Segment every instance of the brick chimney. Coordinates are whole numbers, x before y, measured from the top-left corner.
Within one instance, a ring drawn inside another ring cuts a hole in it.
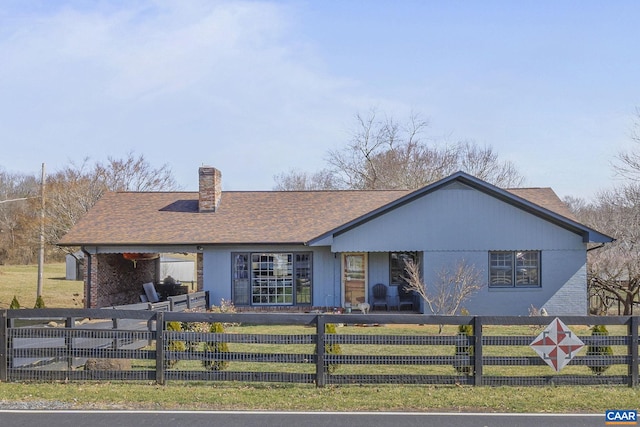
[[[199,212],[215,212],[219,206],[222,192],[221,185],[221,173],[218,169],[208,166],[199,167]]]

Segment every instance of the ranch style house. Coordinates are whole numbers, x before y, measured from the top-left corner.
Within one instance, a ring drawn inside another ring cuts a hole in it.
[[[425,283],[434,283],[442,269],[463,262],[477,268],[486,285],[463,305],[474,315],[527,315],[530,307],[543,308],[551,315],[587,315],[587,251],[589,243],[604,244],[614,239],[578,222],[566,206],[550,188],[501,189],[465,173],[457,173],[414,191],[385,190],[367,191],[222,191],[221,171],[209,166],[199,168],[199,192],[109,192],[58,242],[62,246],[80,247],[84,254],[85,307],[101,307],[140,302],[143,283],[161,284],[158,254],[193,254],[196,260],[196,290],[209,291],[211,304],[231,300],[239,310],[280,311],[305,311],[347,308],[366,302],[374,309],[425,312],[424,303],[404,289],[404,261],[411,258],[419,264]]]

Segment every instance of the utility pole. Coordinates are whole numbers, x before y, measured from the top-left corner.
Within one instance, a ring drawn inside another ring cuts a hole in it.
[[[42,163],[41,182],[41,201],[40,224],[40,237],[39,235],[40,243],[38,261],[38,268],[37,291],[36,296],[37,298],[42,296],[43,284],[44,257],[45,249],[44,229],[45,225],[45,163]]]

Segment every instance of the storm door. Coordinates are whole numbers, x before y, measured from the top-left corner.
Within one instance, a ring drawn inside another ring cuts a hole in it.
[[[356,306],[357,304],[367,302],[367,253],[346,253],[342,255],[342,278],[343,300],[346,307],[349,303],[352,306]]]

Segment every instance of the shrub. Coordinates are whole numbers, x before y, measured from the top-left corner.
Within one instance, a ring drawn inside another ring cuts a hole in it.
[[[208,332],[209,328],[209,324],[205,322],[181,322],[182,331],[189,332],[204,333]],[[200,341],[185,341],[185,347],[190,351],[196,351],[200,350]],[[197,312],[194,310],[185,310],[185,312]]]
[[[208,354],[218,355],[221,353],[225,353],[229,352],[228,345],[226,342],[220,342],[217,341],[213,342],[205,342],[204,352]],[[220,371],[226,369],[228,366],[228,362],[220,360],[203,360],[203,365],[207,370]],[[209,330],[210,333],[216,333],[220,334],[225,332],[223,324],[219,322],[211,323]]]
[[[337,355],[342,353],[342,351],[339,344],[329,344],[325,343],[324,348],[326,354],[330,354]],[[337,333],[335,324],[327,323],[325,326],[325,334],[335,334]],[[328,364],[327,367],[327,373],[334,373],[338,369],[339,365],[335,364]],[[316,354],[317,352],[317,345],[316,347]]]
[[[472,357],[474,349],[473,346],[468,344],[468,337],[473,336],[473,326],[469,324],[464,324],[458,326],[458,335],[457,333],[458,342],[455,347],[455,356],[465,356]],[[473,371],[473,365],[456,362],[454,366],[458,373],[467,375],[471,375]],[[469,313],[464,307],[461,311],[461,315],[467,316]]]
[[[171,340],[168,344],[168,350],[177,352],[186,351],[186,345],[184,341]],[[173,321],[167,323],[166,330],[169,331],[182,331],[182,327],[181,322]],[[177,364],[178,360],[174,359],[167,359],[167,364],[168,368],[173,368]]]
[[[214,313],[228,313],[233,314],[238,312],[233,302],[229,300],[225,300],[223,297],[220,302],[219,306],[212,305],[208,311]],[[222,327],[241,326],[237,323],[224,323]]]
[[[599,356],[600,360],[592,362],[588,362],[588,366],[595,375],[600,375],[608,369],[610,365],[605,362],[605,357],[614,355],[611,346],[603,345],[589,345],[587,351],[587,356]],[[605,336],[609,335],[608,331],[604,325],[595,325],[592,329],[592,337]]]
[[[34,308],[37,309],[42,309],[46,308],[45,305],[44,300],[41,295],[37,297]]]
[[[10,304],[9,309],[20,309],[21,307],[18,301],[16,296],[14,296],[13,299]]]

